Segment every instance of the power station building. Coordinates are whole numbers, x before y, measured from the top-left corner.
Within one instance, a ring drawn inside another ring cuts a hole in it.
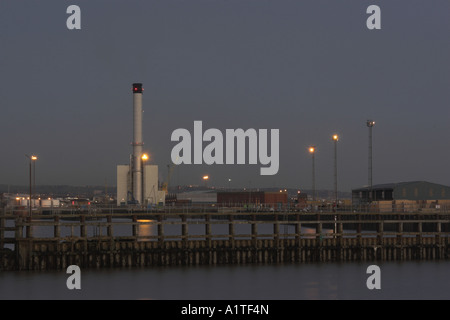
[[[117,165],[117,205],[131,205],[146,206],[164,203],[165,199],[165,192],[158,189],[158,166],[146,164],[150,157],[143,152],[142,125],[142,116],[143,112],[142,107],[143,90],[141,82],[132,84],[133,104],[133,143],[132,141],[133,152],[130,156],[129,163],[125,165]]]

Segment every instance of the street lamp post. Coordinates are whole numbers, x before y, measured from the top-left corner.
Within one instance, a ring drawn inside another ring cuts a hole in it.
[[[367,120],[366,124],[369,129],[369,141],[368,160],[368,178],[369,190],[369,194],[368,201],[371,202],[372,196],[372,188],[373,184],[372,177],[373,179],[372,172],[372,129],[375,124],[375,121],[369,120]]]
[[[32,191],[33,189],[33,194],[37,193],[36,192],[36,161],[33,161],[33,186]],[[35,157],[35,160],[37,160],[37,157]]]
[[[29,165],[29,207],[29,217],[33,216],[32,215],[32,196],[33,192],[32,187],[32,177],[33,175],[32,164],[35,169],[35,162],[38,158],[37,156],[33,155],[30,156],[26,155],[25,156],[30,160]]]
[[[337,143],[340,137],[336,134],[335,133],[332,137],[332,138],[334,142],[334,190],[335,206],[335,210],[333,211],[337,212],[338,206],[338,198],[337,179]],[[334,230],[335,236],[337,233],[337,215],[335,214],[334,218],[335,222]]]
[[[332,138],[334,142],[334,195],[335,205],[337,209],[338,202],[338,198],[337,179],[337,143],[339,139],[339,136],[336,134],[335,133],[332,137]]]
[[[146,187],[145,180],[145,162],[149,160],[149,156],[148,155],[144,153],[141,157],[142,178],[142,184],[141,182],[142,188],[142,199],[139,199],[139,201],[142,207],[144,204]]]
[[[312,198],[313,202],[312,207],[314,211],[314,207],[316,199],[315,179],[315,154],[316,148],[315,146],[311,146],[310,148],[309,146],[309,151],[312,157]]]

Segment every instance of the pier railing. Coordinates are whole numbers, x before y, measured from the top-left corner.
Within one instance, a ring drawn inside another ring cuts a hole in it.
[[[5,213],[0,215],[0,249],[19,240],[59,241],[88,240],[158,241],[175,240],[183,241],[198,240],[273,239],[298,239],[357,238],[418,237],[448,237],[450,233],[450,214],[434,213],[383,213],[371,214],[350,212],[320,213],[279,212],[251,213],[234,212],[224,213],[181,213],[157,213],[67,214],[20,216]]]

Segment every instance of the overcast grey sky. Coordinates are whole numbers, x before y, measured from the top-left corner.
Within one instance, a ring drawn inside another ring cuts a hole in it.
[[[180,127],[193,131],[193,120],[203,120],[203,128],[234,129],[280,129],[280,169],[276,176],[259,176],[260,165],[182,165],[173,172],[172,184],[200,184],[203,173],[211,176],[211,184],[226,187],[230,178],[233,186],[311,188],[311,159],[306,148],[311,144],[317,145],[316,164],[317,189],[333,188],[333,133],[339,133],[338,162],[339,190],[344,191],[367,184],[368,130],[365,123],[368,118],[377,121],[373,133],[374,183],[423,180],[450,185],[449,159],[450,117],[450,1],[350,1],[254,0],[202,1],[0,1],[0,184],[28,184],[28,163],[24,154],[36,153],[39,157],[37,165],[37,184],[91,185],[116,183],[116,165],[127,163],[132,141],[132,82],[142,82],[144,87],[144,149],[151,154],[153,163],[159,165],[161,180],[166,178],[171,149],[176,144],[170,141],[171,132]],[[81,30],[66,29],[66,7],[75,3],[81,7]],[[371,3],[381,7],[381,30],[368,30],[366,9]]]

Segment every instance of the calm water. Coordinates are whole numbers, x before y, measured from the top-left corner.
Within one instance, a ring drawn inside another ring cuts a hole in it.
[[[381,290],[369,290],[366,286],[368,263],[321,263],[278,265],[266,265],[187,267],[141,268],[97,270],[81,270],[81,290],[68,290],[66,286],[67,275],[64,271],[38,272],[0,272],[0,299],[136,299],[227,300],[236,299],[240,300],[269,299],[279,300],[316,299],[450,299],[450,262],[389,262],[379,264],[381,271]]]

